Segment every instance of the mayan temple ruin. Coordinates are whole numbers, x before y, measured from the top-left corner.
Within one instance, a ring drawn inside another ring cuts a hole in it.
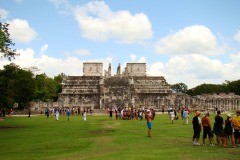
[[[194,97],[185,94],[177,93],[173,93],[170,85],[163,76],[148,76],[146,73],[146,63],[127,63],[125,68],[121,72],[121,67],[119,63],[116,74],[112,76],[112,67],[110,63],[108,69],[103,71],[103,63],[97,62],[85,62],[83,65],[83,76],[68,76],[63,82],[62,92],[59,95],[57,106],[62,108],[67,107],[71,107],[83,109],[85,108],[94,110],[98,109],[115,108],[120,108],[129,107],[138,109],[139,108],[147,108],[151,107],[157,110],[162,108],[177,107],[184,105],[193,108],[198,108],[202,109],[211,108],[217,108],[227,110],[231,109],[232,110],[240,109],[240,96],[233,94],[221,94],[201,95]]]

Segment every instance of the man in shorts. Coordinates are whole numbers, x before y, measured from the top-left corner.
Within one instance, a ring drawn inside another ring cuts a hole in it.
[[[145,119],[147,120],[148,132],[148,137],[151,138],[151,134],[152,124],[152,115],[150,114],[150,110],[147,110],[147,112],[145,112]]]

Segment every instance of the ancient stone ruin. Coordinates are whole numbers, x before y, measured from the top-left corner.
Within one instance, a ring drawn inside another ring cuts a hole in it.
[[[95,62],[85,62],[83,65],[83,76],[68,76],[63,82],[62,92],[59,95],[58,101],[55,106],[62,108],[68,107],[73,108],[80,108],[81,110],[85,108],[95,110],[95,109],[118,108],[133,108],[137,109],[142,108],[153,108],[157,110],[165,109],[173,107],[178,108],[182,106],[188,106],[194,109],[201,109],[201,110],[209,108],[211,109],[216,108],[224,110],[235,110],[240,109],[240,96],[233,94],[235,93],[227,94],[200,95],[195,97],[192,97],[186,94],[174,93],[172,92],[171,87],[163,76],[147,76],[146,71],[146,63],[127,63],[122,73],[120,64],[118,65],[116,74],[112,75],[111,63],[109,65],[108,70],[103,71],[103,63]]]

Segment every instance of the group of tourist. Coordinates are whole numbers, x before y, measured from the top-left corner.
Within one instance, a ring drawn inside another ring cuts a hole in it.
[[[45,114],[48,119],[49,115],[53,116],[54,115],[56,119],[57,122],[59,120],[59,116],[62,114],[66,114],[67,116],[67,120],[70,121],[70,118],[71,114],[76,113],[72,111],[73,110],[69,108],[65,109],[62,109],[64,110],[60,109],[56,108],[57,109],[49,110],[47,107],[45,110]],[[82,113],[83,119],[85,121],[86,121],[87,113],[86,109],[84,109]],[[80,109],[79,112],[76,114],[80,114]],[[90,113],[92,113],[91,111]]]
[[[122,109],[116,109],[115,108],[114,113],[112,109],[108,109],[109,118],[111,119],[113,116],[113,112],[115,115],[117,120],[121,119],[122,120],[133,120],[133,119],[137,120],[139,119],[141,121],[143,119],[144,109],[134,110],[130,108],[131,109],[123,108],[125,109],[120,110]],[[150,109],[152,115],[152,119],[154,119],[155,115],[155,111],[151,108]]]
[[[214,135],[216,135],[216,144],[217,146],[221,146],[228,147],[228,141],[231,140],[232,146],[235,149],[236,145],[240,146],[240,111],[237,111],[235,117],[234,115],[233,119],[231,114],[227,114],[227,116],[225,122],[223,118],[221,115],[221,111],[219,110],[218,109],[217,114],[214,118],[214,124],[212,128],[211,124],[208,111],[204,112],[202,118],[200,118],[201,112],[197,111],[196,111],[194,116],[192,120],[193,130],[194,131],[192,139],[192,145],[200,145],[199,141],[201,130],[203,127],[203,131],[202,142],[204,146],[206,145],[205,141],[208,135],[210,146],[214,146],[213,141]]]
[[[214,134],[216,137],[216,145],[221,146],[228,147],[228,141],[231,140],[232,147],[240,146],[240,110],[236,112],[236,114],[233,118],[231,114],[227,114],[226,120],[224,121],[219,109],[216,113],[216,115],[214,118],[214,124],[212,128],[211,124],[209,116],[210,116],[208,109],[207,111],[203,112],[203,118],[199,118],[202,113],[200,111],[196,111],[192,120],[193,130],[192,145],[200,145],[199,141],[201,132],[203,129],[202,141],[202,145],[205,146],[206,144],[205,142],[208,136],[210,146],[215,146],[213,143]],[[111,109],[108,110],[109,118],[112,118],[114,113],[116,115],[116,119],[129,120],[134,120],[132,119],[138,120],[138,119],[142,120],[144,116],[147,121],[148,133],[148,137],[151,137],[152,123],[153,118],[154,119],[155,115],[155,111],[151,108],[146,110],[142,109],[143,110],[139,110],[127,109],[125,108],[121,110],[119,109],[114,111]],[[188,124],[189,117],[190,111],[188,108],[183,107],[181,111],[181,116],[183,120],[183,124]],[[175,108],[168,110],[169,117],[172,122],[178,118]],[[57,122],[62,111],[57,108],[54,112]],[[66,110],[67,120],[70,121],[71,110],[68,108]],[[85,109],[82,113],[82,115],[85,122],[86,120],[87,113]],[[48,118],[49,115],[49,110],[46,108],[45,113]]]

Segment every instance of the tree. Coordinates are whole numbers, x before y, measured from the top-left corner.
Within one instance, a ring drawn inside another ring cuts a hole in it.
[[[54,99],[52,100],[56,101],[58,97],[58,93],[61,92],[62,85],[61,84],[61,79],[60,81],[57,77],[56,80],[48,77],[45,73],[37,75],[36,74],[35,85],[35,100],[40,100],[47,101],[47,99]]]
[[[232,92],[238,95],[240,95],[240,80],[235,80],[237,81],[224,81],[227,83],[223,84],[226,86],[227,90],[227,92]]]
[[[172,91],[173,90],[177,93],[186,93],[188,89],[187,85],[183,83],[178,83],[171,86]]]
[[[206,94],[210,94],[217,93],[217,94],[221,93],[225,93],[226,91],[226,87],[224,85],[218,84],[202,84],[198,86],[187,91],[187,94],[189,94],[193,96],[197,95]]]
[[[9,58],[7,59],[11,61],[11,59],[15,57],[17,55],[16,50],[12,50],[11,47],[12,46],[14,46],[14,44],[10,38],[10,33],[9,35],[8,28],[9,24],[0,22],[0,56],[2,57]]]
[[[13,63],[9,65],[4,66],[4,70],[0,70],[0,107],[5,107],[10,108],[12,107],[14,103],[18,103],[19,108],[23,109],[25,107],[32,101],[34,94],[35,85],[32,72],[22,69],[18,66]]]

